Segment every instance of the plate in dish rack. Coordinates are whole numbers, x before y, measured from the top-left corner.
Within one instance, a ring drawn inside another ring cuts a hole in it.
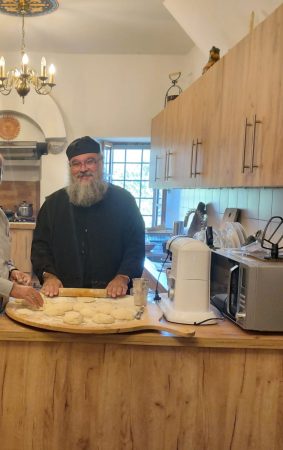
[[[57,316],[51,317],[45,314],[44,310],[36,310],[28,308],[14,299],[10,300],[6,307],[6,314],[12,319],[23,324],[42,329],[56,331],[71,333],[113,334],[118,333],[124,333],[136,331],[149,330],[166,331],[175,335],[185,337],[193,336],[195,332],[195,328],[190,325],[184,325],[169,323],[163,319],[163,313],[157,304],[153,302],[148,302],[140,319],[136,319],[135,315],[138,311],[140,307],[135,306],[133,300],[133,296],[127,296],[117,299],[93,299],[94,305],[109,304],[116,308],[126,308],[132,311],[133,315],[133,320],[120,320],[116,319],[113,323],[107,324],[98,324],[93,322],[92,319],[84,317],[82,323],[75,325],[65,323],[62,316]],[[74,298],[59,297],[51,299],[51,303],[70,303],[74,305],[85,301],[85,298]],[[90,303],[85,303],[86,307],[90,307]]]

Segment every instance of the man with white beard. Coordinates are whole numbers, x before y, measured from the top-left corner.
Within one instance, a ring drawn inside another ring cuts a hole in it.
[[[43,305],[43,300],[40,294],[30,286],[31,282],[31,277],[28,275],[18,270],[10,259],[10,247],[9,224],[8,219],[0,207],[0,313],[8,301],[9,297],[24,299],[28,303],[33,306],[37,307]],[[0,153],[0,184],[2,179],[4,160]]]
[[[106,182],[103,178],[103,159],[99,142],[87,136],[75,140],[68,147],[66,151],[70,168],[70,179],[69,186],[59,190],[47,197],[39,212],[33,239],[31,257],[34,271],[43,285],[42,290],[45,295],[52,297],[58,295],[60,287],[106,288],[108,296],[117,297],[125,295],[131,285],[131,280],[142,275],[145,254],[144,237],[144,222],[133,196],[126,190]]]

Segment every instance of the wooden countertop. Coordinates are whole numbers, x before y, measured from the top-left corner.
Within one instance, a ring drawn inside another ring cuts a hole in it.
[[[10,222],[10,226],[9,224],[10,229],[29,230],[31,229],[32,231],[35,227],[35,223],[33,222]]]
[[[195,327],[195,336],[186,338],[176,337],[168,333],[152,332],[134,332],[121,334],[95,335],[96,334],[84,335],[60,332],[45,331],[22,325],[13,321],[5,315],[0,315],[0,341],[24,341],[47,342],[75,342],[105,344],[116,344],[179,347],[233,348],[262,349],[283,349],[283,334],[271,333],[249,332],[242,330],[227,319],[220,322],[215,325],[211,325]]]

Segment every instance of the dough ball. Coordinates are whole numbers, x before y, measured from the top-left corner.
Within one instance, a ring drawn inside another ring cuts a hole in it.
[[[105,314],[112,314],[113,309],[113,305],[112,305],[108,303],[100,303],[95,305],[96,312],[102,313]]]
[[[29,309],[25,308],[19,308],[18,310],[17,308],[17,313],[28,316],[32,316],[33,315],[33,311]]]
[[[66,312],[74,310],[73,309],[73,305],[70,303],[49,303],[45,305],[44,306],[44,313],[49,316],[63,316]]]
[[[24,306],[22,307],[26,308],[25,307],[29,309],[32,309],[37,310],[39,309],[29,303],[27,300],[23,299],[14,299],[14,300],[16,307]]]
[[[76,311],[80,312],[83,309],[87,307],[85,303],[75,303],[73,306],[73,310]]]
[[[97,323],[98,324],[109,324],[114,323],[115,320],[114,319],[110,314],[99,313],[95,312],[92,318],[93,322]]]
[[[95,313],[96,313],[96,309],[94,308],[88,307],[84,305],[84,306],[80,311],[81,315],[83,315],[83,316],[88,318],[92,318]]]
[[[134,314],[135,314],[133,310],[126,308],[124,308],[120,307],[122,308],[117,308],[112,311],[112,314],[115,319],[122,320],[133,320],[134,318]]]
[[[63,318],[63,321],[68,324],[73,324],[77,325],[82,323],[83,319],[82,315],[79,312],[75,311],[70,311],[66,312]]]
[[[81,303],[91,303],[96,301],[97,300],[93,297],[77,297],[77,301]]]

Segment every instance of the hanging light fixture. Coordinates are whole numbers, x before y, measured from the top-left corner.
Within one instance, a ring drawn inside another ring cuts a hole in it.
[[[55,68],[52,63],[47,71],[46,59],[42,56],[40,73],[38,74],[34,69],[29,66],[29,59],[26,52],[25,45],[25,17],[27,16],[43,14],[50,12],[58,7],[57,1],[53,0],[43,0],[39,2],[35,0],[11,0],[10,2],[0,2],[0,12],[21,16],[22,20],[22,29],[21,52],[22,58],[21,67],[6,71],[5,60],[3,56],[0,57],[0,92],[4,95],[9,95],[14,87],[24,103],[25,96],[30,92],[31,85],[35,89],[36,93],[42,95],[46,95],[50,93],[55,84]]]

